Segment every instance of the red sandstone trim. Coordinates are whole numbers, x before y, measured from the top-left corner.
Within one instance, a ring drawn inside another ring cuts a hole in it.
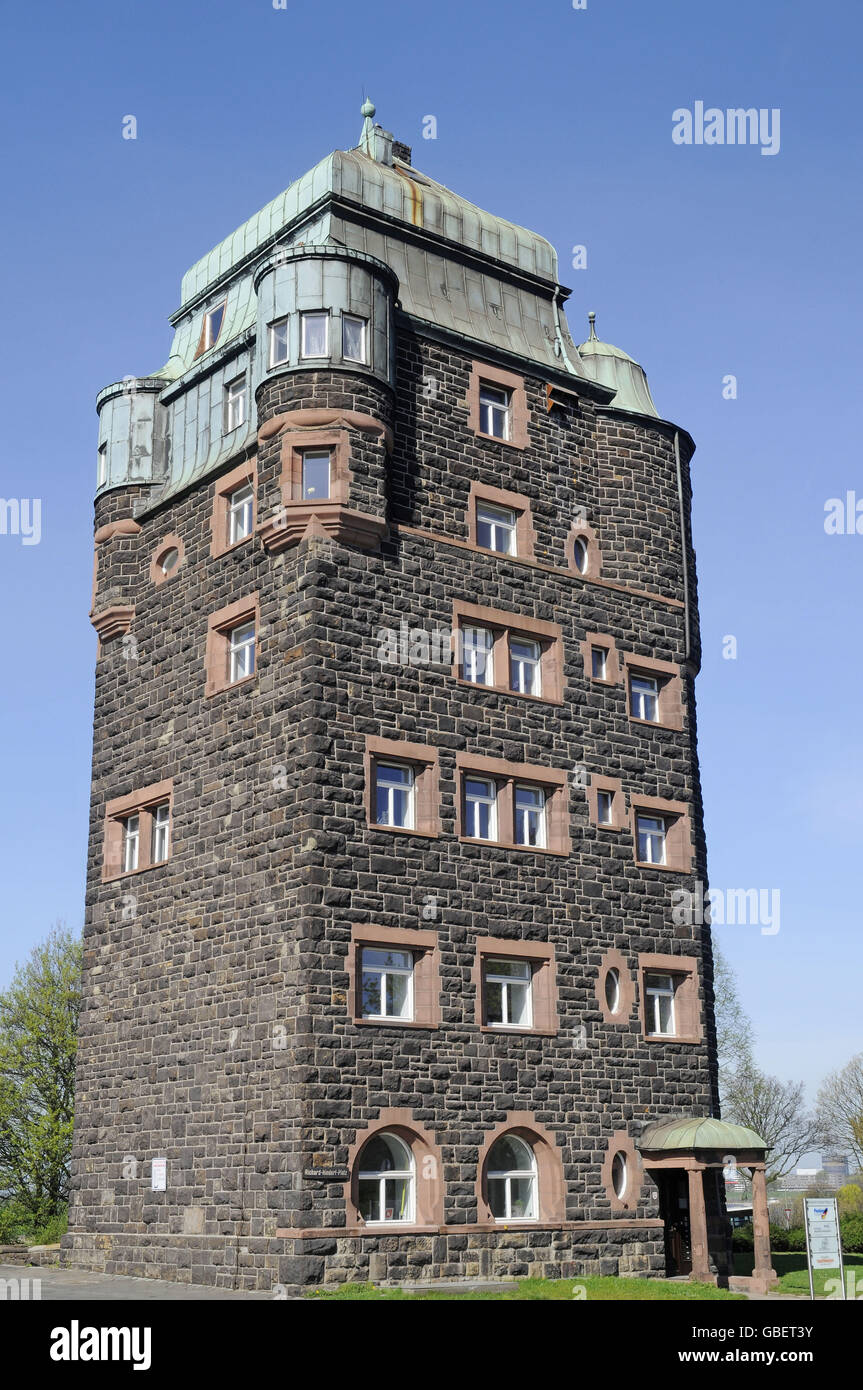
[[[691,873],[693,853],[689,804],[631,793],[630,798],[630,815],[634,846],[633,851],[636,863],[645,868],[672,873]],[[657,814],[666,820],[666,864],[652,864],[638,860],[637,816],[640,811],[649,814]]]
[[[601,960],[595,984],[597,1001],[604,1022],[614,1024],[628,1024],[635,996],[635,988],[632,975],[624,955],[614,947],[605,952]],[[609,1009],[605,994],[605,984],[607,976],[611,970],[616,970],[618,974],[619,1004],[617,1009],[614,1013]]]
[[[255,533],[257,517],[257,461],[255,457],[251,457],[217,479],[214,488],[214,499],[210,522],[211,532],[210,556],[216,558],[251,541]],[[249,535],[234,543],[229,543],[229,496],[245,484],[250,484],[252,488],[252,527]]]
[[[619,832],[627,828],[626,801],[621,780],[598,774],[591,774],[591,782],[586,791],[590,821],[599,831]],[[598,814],[598,791],[610,792],[612,796],[612,822],[600,822]]]
[[[497,1124],[486,1135],[478,1154],[476,1190],[478,1219],[476,1229],[531,1229],[543,1223],[558,1223],[566,1220],[566,1189],[560,1153],[553,1132],[537,1122],[531,1112],[511,1111],[506,1120]],[[487,1191],[486,1164],[491,1148],[500,1136],[512,1132],[530,1146],[536,1160],[539,1216],[537,1222],[523,1221],[506,1222],[496,1219],[491,1211]]]
[[[476,941],[476,953],[470,977],[475,989],[475,1021],[481,1031],[490,1034],[530,1034],[552,1036],[560,1031],[560,1023],[557,1008],[557,994],[554,945],[548,943],[492,937],[478,937]],[[486,959],[504,957],[528,962],[532,968],[531,987],[533,1024],[530,1028],[487,1025],[485,1018],[483,976]]]
[[[135,618],[135,609],[133,605],[114,604],[97,613],[91,614],[91,622],[99,637],[101,655],[101,644],[128,632]]]
[[[557,624],[506,611],[454,600],[452,625],[453,631],[474,624],[488,628],[494,631],[493,664],[495,682],[492,686],[478,685],[462,679],[457,669],[458,684],[477,691],[492,690],[518,698],[550,704],[562,704],[564,684],[563,663],[563,640],[561,627]],[[510,662],[509,640],[523,635],[540,645],[540,678],[542,694],[538,696],[527,695],[511,690],[509,684]]]
[[[601,1178],[612,1209],[616,1211],[632,1211],[637,1209],[640,1200],[644,1182],[644,1174],[641,1156],[633,1141],[626,1131],[616,1131],[609,1140],[606,1155],[602,1165]],[[617,1153],[623,1153],[626,1161],[626,1184],[622,1198],[615,1192],[612,1177],[613,1160]]]
[[[645,953],[637,956],[637,967],[639,998],[639,1018],[643,1037],[647,1042],[662,1043],[699,1043],[703,1041],[703,1018],[698,994],[699,982],[697,957],[677,955]],[[648,1032],[646,1018],[645,977],[646,973],[664,973],[676,977],[678,981],[675,992],[674,1007],[676,1033],[672,1035],[659,1035]]]
[[[584,666],[585,678],[590,684],[610,686],[619,684],[623,679],[621,660],[617,651],[615,638],[607,634],[588,632],[579,644]],[[592,676],[592,648],[602,648],[606,653],[606,679]]]
[[[380,435],[389,454],[393,450],[393,435],[391,429],[373,416],[364,413],[346,409],[304,408],[275,415],[263,424],[258,431],[258,442],[263,442],[282,432],[305,429],[311,430],[329,427],[342,427]]]
[[[405,1108],[385,1108],[380,1111],[378,1119],[362,1130],[357,1130],[355,1139],[349,1148],[347,1162],[351,1177],[344,1185],[344,1197],[348,1223],[357,1227],[358,1231],[379,1237],[419,1231],[426,1232],[443,1221],[443,1164],[441,1152],[434,1136],[414,1119],[412,1110]],[[360,1216],[358,1206],[358,1160],[362,1149],[371,1137],[382,1131],[392,1131],[410,1147],[415,1167],[415,1221],[406,1226],[395,1223],[366,1224]]]
[[[440,1020],[439,940],[436,931],[360,925],[352,925],[347,965],[349,977],[347,1003],[348,1015],[355,1024],[377,1028],[400,1027],[438,1028]],[[389,947],[412,951],[414,955],[414,972],[413,987],[414,1019],[409,1021],[363,1018],[361,1012],[361,952],[363,947]]]
[[[173,578],[182,567],[185,557],[185,548],[183,540],[178,535],[169,533],[161,538],[157,544],[150,562],[149,575],[151,581],[155,586],[160,586]],[[160,567],[165,556],[170,550],[176,548],[180,554],[177,562],[170,572],[166,573]]]
[[[105,808],[103,847],[102,881],[106,882],[121,878],[130,878],[152,867],[161,867],[173,856],[173,779],[169,778],[108,801]],[[154,866],[151,861],[152,808],[167,801],[169,805],[169,842],[168,859]],[[140,815],[138,868],[124,873],[122,866],[123,836],[123,821],[132,814]]]
[[[435,838],[440,835],[438,782],[439,778],[439,751],[429,745],[367,736],[364,751],[364,765],[366,818],[368,828],[388,834],[419,835]],[[375,768],[378,761],[384,762],[391,761],[412,765],[414,772],[414,810],[415,828],[396,827],[379,824],[376,820],[376,791]]]
[[[261,633],[259,595],[257,591],[209,615],[205,656],[205,696],[210,697],[223,691],[236,688],[257,679]],[[247,621],[255,621],[255,669],[252,674],[235,683],[228,680],[229,634],[236,627]]]
[[[568,856],[571,849],[569,826],[568,775],[564,770],[537,765],[517,763],[459,751],[456,756],[457,799],[456,804],[456,834],[460,842],[482,846],[501,848],[526,853]],[[494,840],[481,840],[464,834],[464,778],[469,772],[492,779],[497,785],[497,824],[498,838]],[[515,783],[541,786],[545,793],[546,846],[542,848],[516,843],[514,838],[515,826]]]
[[[503,560],[520,558],[533,561],[536,537],[531,514],[531,505],[529,499],[521,494],[488,486],[473,481],[470,486],[467,511],[468,543],[471,548]],[[480,500],[492,505],[511,510],[516,514],[516,556],[507,555],[477,545],[477,504]]]
[[[112,540],[116,536],[135,536],[141,532],[141,526],[131,518],[122,518],[98,528],[94,536],[94,541],[97,546]]]
[[[626,684],[627,714],[630,723],[648,728],[666,728],[680,731],[683,727],[683,703],[682,682],[679,666],[673,662],[624,653],[622,659],[626,668]],[[658,685],[658,707],[659,719],[655,721],[642,720],[632,716],[631,709],[630,676],[639,674],[654,677]]]
[[[565,544],[565,555],[569,569],[584,580],[598,580],[602,567],[602,557],[597,534],[593,527],[586,522],[574,522],[570,533]],[[575,543],[576,539],[582,539],[587,545],[587,566],[584,571],[580,570],[575,560]]]
[[[527,404],[524,377],[479,361],[473,361],[471,365],[467,396],[465,402],[468,408],[468,427],[479,438],[516,449],[525,449],[531,447],[528,427],[531,413]],[[510,392],[510,439],[505,439],[480,431],[480,388],[482,384],[503,388]]]

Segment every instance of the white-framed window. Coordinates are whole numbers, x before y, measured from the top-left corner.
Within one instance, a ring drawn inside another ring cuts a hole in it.
[[[494,635],[488,628],[467,625],[461,628],[462,638],[462,678],[472,683],[491,686],[494,682],[494,666],[493,657]]]
[[[361,956],[362,1003],[362,1016],[366,1018],[413,1020],[413,992],[414,958],[410,951],[363,946]]]
[[[631,713],[633,718],[654,722],[658,722],[659,716],[659,686],[656,678],[631,674],[630,682]]]
[[[376,823],[382,825],[412,829],[414,823],[414,804],[415,780],[413,767],[403,764],[380,762],[375,763]]]
[[[306,358],[326,357],[328,353],[328,340],[329,314],[325,310],[301,313],[301,357]]]
[[[205,351],[214,346],[217,341],[223,325],[226,301],[222,302],[204,315],[203,338],[203,350]]]
[[[606,648],[594,646],[591,649],[591,673],[593,678],[599,680],[607,680],[607,659],[608,653]]]
[[[516,784],[515,789],[515,840],[517,844],[544,848],[546,843],[545,810],[545,793],[541,788]]]
[[[532,972],[528,962],[505,958],[485,958],[483,966],[484,1014],[486,1025],[496,1027],[532,1027]]]
[[[168,858],[169,852],[170,830],[170,808],[169,803],[165,802],[155,806],[152,810],[151,841],[151,860],[153,864],[163,862]]]
[[[481,382],[479,392],[479,413],[481,433],[505,440],[509,440],[511,436],[511,393],[506,389],[489,385]]]
[[[495,506],[478,500],[477,505],[477,544],[481,547],[505,554],[516,554],[516,541],[517,513],[511,509]]]
[[[98,459],[97,486],[100,487],[106,483],[108,472],[108,445],[105,443],[98,448]]]
[[[622,1200],[626,1193],[628,1178],[626,1154],[619,1151],[613,1156],[611,1173],[612,1187],[617,1198]]]
[[[604,993],[607,1007],[610,1013],[615,1014],[620,1010],[620,974],[616,968],[610,968],[606,974],[604,984]]]
[[[638,859],[643,863],[662,865],[666,863],[666,844],[667,828],[665,820],[659,817],[638,813],[636,817]]]
[[[176,547],[170,547],[164,551],[158,561],[158,566],[161,572],[166,576],[170,574],[177,565],[180,559],[180,550]]]
[[[415,1164],[411,1151],[401,1138],[391,1133],[380,1133],[369,1139],[358,1158],[358,1207],[361,1218],[368,1224],[411,1223],[414,1217]]]
[[[314,449],[304,451],[302,455],[302,499],[319,500],[329,498],[331,482],[331,454],[329,450]]]
[[[247,621],[232,629],[228,635],[228,655],[229,671],[228,676],[229,684],[235,683],[253,674],[255,669],[255,623]]]
[[[243,375],[226,384],[225,391],[225,432],[228,433],[242,426],[246,420],[247,390],[246,379]]]
[[[499,1221],[537,1220],[537,1171],[535,1158],[529,1146],[516,1135],[503,1135],[491,1148],[486,1165],[486,1177],[489,1202],[493,1216]]]
[[[613,792],[600,790],[597,793],[597,818],[598,824],[603,825],[613,824]]]
[[[251,484],[247,482],[228,495],[228,539],[230,546],[252,535],[254,492]]]
[[[539,642],[516,636],[511,636],[509,644],[510,658],[510,690],[526,695],[541,696],[541,650]]]
[[[465,815],[465,835],[472,838],[488,840],[493,840],[497,837],[496,790],[495,783],[489,779],[466,776],[464,787]]]
[[[289,319],[286,317],[273,322],[269,326],[269,369],[289,361]]]
[[[644,978],[646,1030],[649,1035],[672,1036],[675,1032],[675,1011],[674,1006],[675,984],[673,975],[647,972]]]
[[[342,357],[346,360],[365,364],[367,360],[367,321],[363,318],[354,315],[342,314]]]
[[[584,538],[579,536],[575,538],[573,545],[573,558],[576,569],[579,573],[584,574],[588,571],[589,556],[588,545]]]
[[[138,814],[134,814],[127,817],[123,823],[122,851],[123,873],[134,872],[138,868],[140,843],[140,818]]]

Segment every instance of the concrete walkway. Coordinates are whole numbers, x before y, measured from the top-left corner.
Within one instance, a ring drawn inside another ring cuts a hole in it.
[[[41,1280],[40,1301],[80,1300],[85,1301],[156,1301],[245,1300],[272,1301],[273,1295],[266,1292],[236,1292],[220,1288],[117,1275],[110,1275],[50,1266],[0,1265],[0,1302],[9,1299],[12,1290],[22,1293],[27,1289],[29,1298],[35,1298],[34,1280]],[[30,1281],[27,1286],[22,1285],[24,1280]]]

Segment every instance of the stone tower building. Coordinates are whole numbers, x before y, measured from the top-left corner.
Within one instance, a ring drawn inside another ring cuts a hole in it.
[[[657,415],[642,368],[594,333],[577,349],[566,326],[554,249],[541,237],[480,210],[419,171],[366,104],[359,146],[330,155],[189,270],[166,367],[101,391],[93,621],[98,637],[87,913],[72,1203],[65,1259],[86,1267],[255,1289],[357,1279],[688,1272],[714,1280],[725,1272],[726,1229],[719,1171],[728,1148],[763,1181],[763,1144],[719,1122],[709,933],[696,906],[706,870],[693,689],[700,649],[690,519],[690,435]],[[755,1274],[770,1271],[762,1239]]]

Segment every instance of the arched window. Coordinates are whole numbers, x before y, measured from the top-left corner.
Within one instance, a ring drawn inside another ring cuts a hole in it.
[[[414,1220],[415,1185],[415,1167],[412,1153],[402,1139],[390,1132],[382,1132],[373,1136],[363,1147],[358,1159],[358,1211],[363,1220],[368,1224],[409,1223]]]
[[[514,1134],[507,1134],[496,1140],[489,1153],[486,1168],[488,1200],[494,1218],[501,1221],[536,1220],[538,1212],[536,1163],[532,1150],[524,1141]]]

